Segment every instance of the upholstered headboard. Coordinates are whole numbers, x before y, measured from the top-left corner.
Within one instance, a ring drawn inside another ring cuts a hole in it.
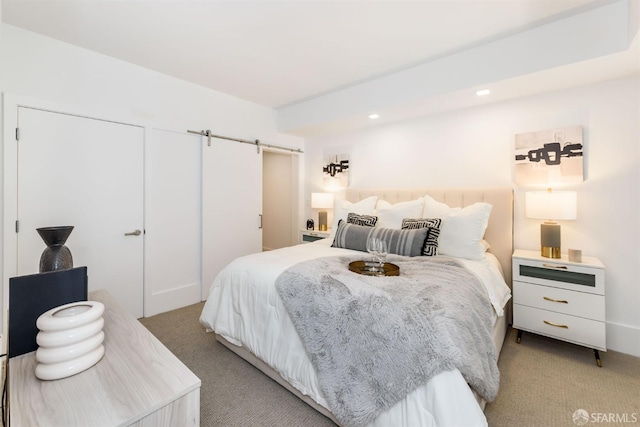
[[[451,207],[464,207],[477,202],[486,202],[493,206],[485,235],[485,239],[491,244],[490,252],[494,254],[501,264],[507,285],[512,286],[511,258],[513,251],[513,190],[509,187],[492,187],[490,188],[427,188],[405,189],[346,189],[345,194],[346,200],[353,202],[359,201],[370,196],[378,196],[379,200],[385,200],[390,203],[394,203],[413,200],[428,194],[436,200],[445,203]]]

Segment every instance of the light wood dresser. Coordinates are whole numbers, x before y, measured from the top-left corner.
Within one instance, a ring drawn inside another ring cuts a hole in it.
[[[104,290],[90,292],[88,300],[103,302],[105,306],[104,318],[105,354],[102,360],[88,370],[67,378],[51,381],[41,381],[35,377],[35,351],[9,360],[9,414],[11,426],[198,426],[200,421],[200,380],[136,319],[131,316]]]

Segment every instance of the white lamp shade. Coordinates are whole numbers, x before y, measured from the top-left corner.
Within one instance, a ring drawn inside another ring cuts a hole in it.
[[[311,193],[311,207],[315,209],[329,209],[333,208],[334,204],[334,195],[331,193]]]
[[[527,192],[525,201],[526,207],[526,217],[530,218],[552,220],[575,220],[577,217],[577,193],[573,191],[560,191],[556,192],[546,191],[539,191],[535,192]]]

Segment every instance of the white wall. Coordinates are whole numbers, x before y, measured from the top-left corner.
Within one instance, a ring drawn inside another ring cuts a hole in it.
[[[539,249],[539,221],[524,218],[524,192],[531,188],[516,188],[512,176],[514,134],[559,127],[578,125],[583,126],[585,150],[585,182],[570,188],[578,191],[578,220],[562,222],[564,251],[569,247],[582,249],[584,256],[598,256],[606,266],[607,343],[610,349],[640,356],[640,245],[640,77],[636,76],[588,86],[533,96],[512,101],[425,117],[338,135],[313,139],[306,142],[306,195],[322,189],[322,154],[333,150],[350,153],[351,186],[356,188],[377,187],[474,186],[515,186],[515,248]],[[305,216],[312,216],[308,208]]]
[[[180,131],[210,129],[217,134],[269,143],[296,148],[303,148],[303,139],[280,134],[276,130],[275,114],[273,110],[140,67],[3,23],[1,28],[0,65],[2,76],[0,87],[3,94],[11,94],[71,107],[75,111],[103,117],[116,117],[145,126]],[[239,175],[243,173],[241,163],[236,170]]]
[[[65,43],[2,23],[2,46],[3,92],[32,97],[102,111],[115,112],[152,125],[194,129],[198,130],[210,128],[214,133],[249,139],[259,138],[263,143],[276,142],[290,146],[301,146],[303,140],[276,133],[275,114],[272,109],[252,103],[97,53]]]

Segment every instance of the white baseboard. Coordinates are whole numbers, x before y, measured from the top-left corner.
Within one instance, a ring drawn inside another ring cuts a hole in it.
[[[606,326],[607,340],[607,348],[610,350],[635,356],[640,358],[640,328],[611,322],[607,322]]]
[[[173,310],[197,303],[201,301],[201,284],[198,282],[159,292],[152,293],[148,298],[145,297],[144,316],[147,317]]]

